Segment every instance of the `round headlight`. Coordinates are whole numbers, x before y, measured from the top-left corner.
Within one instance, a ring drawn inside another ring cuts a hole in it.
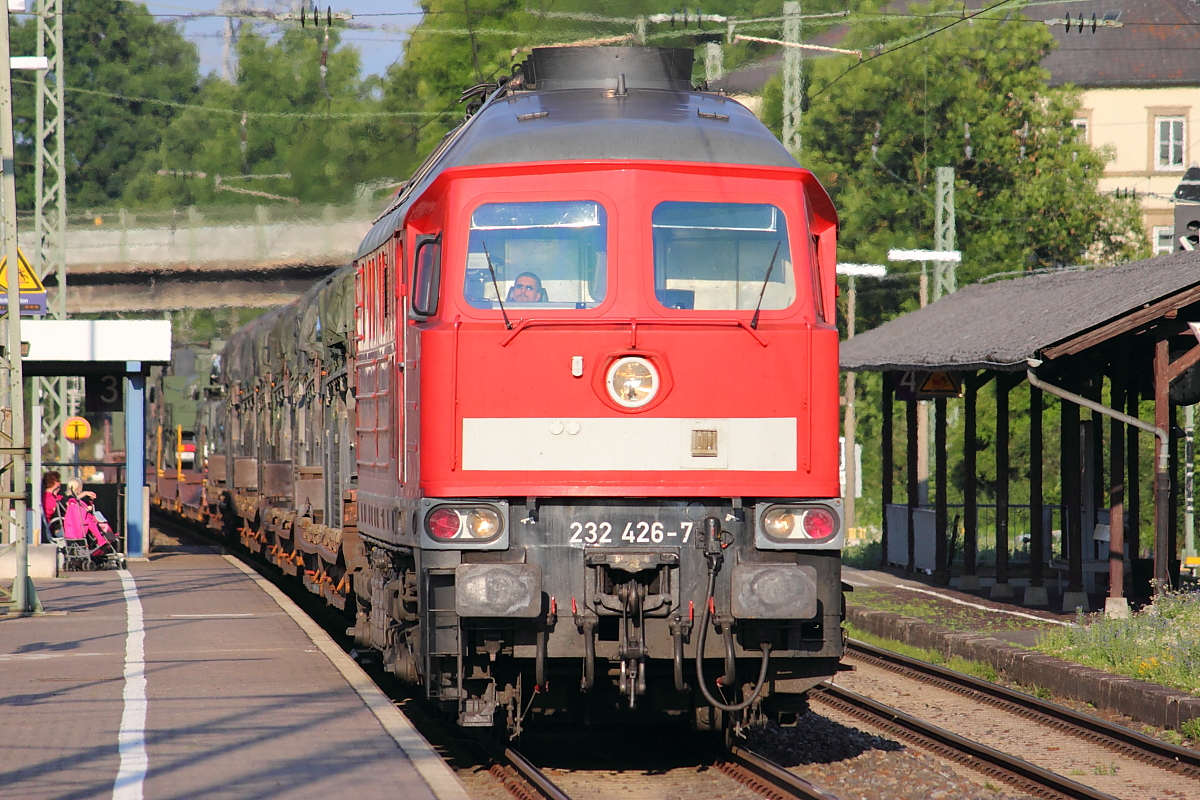
[[[440,508],[432,512],[427,519],[427,524],[430,535],[437,539],[451,539],[457,535],[461,527],[461,519],[458,512],[449,508]]]
[[[789,510],[776,508],[769,511],[763,516],[762,523],[765,532],[772,538],[781,539],[789,538],[795,526],[795,517]]]
[[[626,408],[636,408],[646,405],[655,397],[659,387],[659,377],[657,371],[648,360],[638,357],[625,357],[614,362],[608,371],[607,382],[609,393],[615,402]]]
[[[499,534],[501,529],[501,520],[499,514],[491,508],[482,507],[473,509],[466,514],[465,525],[467,534],[477,539],[490,539]]]

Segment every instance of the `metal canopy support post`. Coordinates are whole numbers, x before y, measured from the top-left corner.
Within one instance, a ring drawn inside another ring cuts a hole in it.
[[[1042,403],[1042,391],[1030,384],[1029,411],[1030,427],[1030,586],[1026,589],[1023,604],[1027,606],[1048,606],[1048,598],[1044,583],[1045,534],[1044,511]]]
[[[1110,418],[1110,445],[1109,452],[1110,490],[1109,590],[1105,605],[1105,616],[1124,618],[1129,615],[1128,602],[1124,595],[1124,545],[1125,541],[1124,522],[1125,488],[1125,426],[1118,418]],[[1110,405],[1116,408],[1124,408],[1126,404],[1123,365],[1126,359],[1120,358],[1113,366],[1110,381]]]
[[[1168,565],[1174,554],[1169,551],[1168,521],[1170,480],[1167,464],[1169,444],[1164,434],[1155,441],[1156,466],[1154,503],[1156,524],[1154,557],[1155,595],[1163,594],[1168,588]],[[1166,430],[1169,423],[1169,381],[1167,373],[1169,365],[1169,342],[1165,339],[1160,339],[1155,346],[1154,362],[1155,412],[1155,427],[1162,431]]]
[[[141,362],[127,362],[125,382],[126,512],[127,537],[126,542],[126,553],[129,558],[142,558],[145,554],[145,539],[146,521],[143,516],[143,486],[145,482],[145,437],[144,394],[145,382]]]
[[[1064,594],[1063,611],[1069,613],[1078,608],[1088,611],[1087,597],[1083,590],[1081,510],[1081,480],[1079,406],[1064,397],[1061,406],[1061,450],[1063,525],[1063,534],[1068,563],[1068,585]]]
[[[907,437],[908,441],[907,452],[908,481],[907,504],[907,557],[906,570],[912,572],[915,568],[915,511],[918,506],[918,496],[919,488],[918,481],[917,432],[918,406],[917,402],[909,400],[906,405]]]
[[[1013,382],[1008,375],[997,375],[995,388],[996,400],[996,438],[995,449],[996,485],[995,557],[996,569],[996,583],[992,586],[991,598],[1008,598],[1014,594],[1009,579],[1009,456],[1009,391]]]
[[[1179,470],[1179,437],[1173,433],[1179,429],[1178,405],[1171,401],[1168,415],[1169,423],[1168,430],[1172,432],[1169,441],[1169,476],[1171,490],[1168,491],[1168,573],[1172,580],[1172,585],[1177,587],[1179,570],[1175,568],[1175,563],[1178,559],[1178,531],[1179,494],[1177,487],[1181,485]]]
[[[37,597],[28,577],[28,541],[24,496],[27,484],[24,408],[23,371],[21,360],[20,283],[17,279],[18,247],[15,180],[14,169],[15,164],[9,12],[7,3],[2,3],[0,17],[0,163],[3,173],[0,179],[0,190],[4,227],[4,251],[9,267],[3,367],[7,380],[4,391],[7,400],[8,426],[6,449],[10,449],[11,459],[4,467],[0,488],[8,498],[0,506],[6,517],[4,527],[15,537],[17,566],[12,595],[12,613],[27,613],[38,609]]]
[[[947,505],[946,398],[939,397],[934,400],[935,412],[935,450],[936,454],[935,475],[935,569],[934,576],[935,582],[945,585],[949,585],[950,571],[947,524],[948,520]]]
[[[1185,554],[1188,558],[1196,556],[1194,514],[1194,405],[1187,405],[1185,409],[1184,436],[1185,445],[1184,450],[1184,504]]]
[[[1141,495],[1140,472],[1140,455],[1137,436],[1137,428],[1131,424],[1126,427],[1126,454],[1127,464],[1126,503],[1128,510],[1127,517],[1129,522],[1126,538],[1129,543],[1131,559],[1140,559],[1142,551],[1140,536]],[[1137,418],[1140,413],[1140,392],[1136,383],[1127,387],[1127,415],[1131,418]]]
[[[977,572],[978,524],[978,507],[977,502],[978,480],[976,459],[977,455],[977,394],[980,381],[974,376],[967,376],[964,389],[964,442],[963,447],[964,499],[963,575],[960,579],[959,588],[963,590],[975,590],[980,588]]]
[[[882,509],[881,566],[887,565],[889,538],[897,533],[890,530],[888,510],[893,501],[894,457],[894,384],[893,372],[883,372],[881,409],[882,415],[882,457],[881,502]]]

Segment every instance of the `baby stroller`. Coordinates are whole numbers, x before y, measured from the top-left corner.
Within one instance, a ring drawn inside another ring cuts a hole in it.
[[[62,523],[58,528],[60,538],[54,539],[59,551],[60,568],[67,571],[88,571],[110,569],[124,569],[126,557],[117,551],[114,544],[116,540],[114,532],[102,513],[96,510],[89,498],[69,497],[54,512],[62,515]]]

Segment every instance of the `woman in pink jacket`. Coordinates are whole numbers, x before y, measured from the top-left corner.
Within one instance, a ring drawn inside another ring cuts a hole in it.
[[[93,559],[113,550],[94,514],[94,492],[83,491],[83,483],[78,479],[71,479],[67,484],[66,507],[63,519],[64,538],[73,540],[85,539],[90,535],[96,547],[92,552]]]
[[[58,471],[50,470],[44,474],[42,484],[43,495],[41,507],[44,519],[43,530],[43,542],[48,543],[62,536],[62,519],[60,505],[63,501],[61,493],[61,476]]]

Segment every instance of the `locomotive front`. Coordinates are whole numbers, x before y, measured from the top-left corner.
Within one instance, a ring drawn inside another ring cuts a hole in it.
[[[842,650],[841,522],[837,454],[836,218],[826,193],[745,108],[726,97],[690,89],[691,51],[595,48],[533,51],[520,87],[495,95],[449,147],[438,170],[405,206],[394,240],[408,319],[396,337],[396,435],[395,517],[362,507],[359,528],[379,545],[371,557],[370,614],[390,666],[454,708],[461,725],[505,724],[515,734],[526,716],[575,712],[590,720],[640,713],[676,714],[707,728],[764,715],[786,717],[804,710],[804,692],[836,671]]]

